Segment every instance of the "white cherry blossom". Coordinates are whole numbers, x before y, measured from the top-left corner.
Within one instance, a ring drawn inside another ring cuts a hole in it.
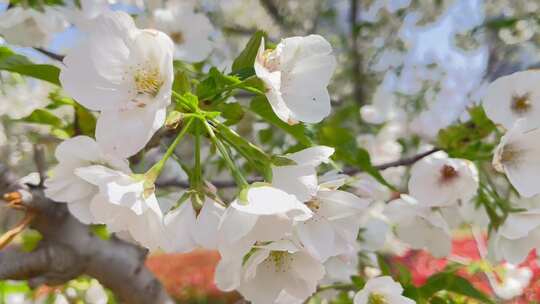
[[[107,293],[102,285],[96,280],[92,280],[90,284],[90,287],[86,290],[85,295],[85,301],[90,304],[106,304],[109,302]]]
[[[0,88],[0,115],[6,115],[13,119],[20,119],[29,115],[36,109],[46,106],[50,102],[48,97],[53,87],[41,81],[39,81],[28,79],[17,79],[13,76],[14,84],[10,81],[2,82]]]
[[[105,12],[93,20],[85,43],[73,49],[66,55],[60,76],[60,80],[66,92],[87,108],[101,112],[96,125],[96,138],[105,149],[126,157],[134,154],[144,147],[151,137],[165,123],[166,108],[170,102],[173,77],[172,59],[174,47],[170,38],[162,32],[147,29],[141,30],[136,28],[130,16],[124,12]]]
[[[415,249],[427,249],[434,257],[445,257],[450,253],[451,247],[451,236],[449,227],[439,212],[432,210],[431,207],[422,205],[413,198],[403,194],[400,199],[392,200],[385,209],[385,214],[395,225],[395,230],[397,237]]]
[[[282,120],[290,124],[295,124],[299,122],[317,123],[330,114],[330,99],[327,87],[336,65],[336,61],[332,53],[332,47],[324,38],[318,35],[311,35],[304,37],[292,37],[284,39],[278,44],[274,50],[265,50],[265,43],[263,38],[254,66],[256,74],[264,83],[266,87],[266,96],[276,115]]]
[[[91,30],[93,20],[102,14],[111,10],[108,0],[80,0],[80,8],[76,5],[71,6],[63,7],[63,12],[67,19],[73,24],[77,27],[85,32]]]
[[[472,162],[464,159],[458,159],[450,158],[444,153],[440,152],[428,157],[424,158],[413,165],[411,169],[411,174],[408,185],[410,195],[416,199],[422,204],[433,206],[445,206],[454,205],[460,203],[468,203],[476,194],[478,187],[478,171]]]
[[[227,274],[222,277],[217,276],[216,281],[219,288],[225,290],[233,290],[238,286],[240,278],[237,269],[241,267],[242,261],[241,257],[248,253],[254,244],[259,243],[279,240],[292,232],[294,220],[305,220],[312,216],[312,211],[299,201],[292,195],[271,186],[253,186],[244,191],[243,197],[237,199],[230,204],[221,218],[218,235],[218,248],[221,255],[221,259],[217,267],[220,273]]]
[[[495,260],[505,260],[513,264],[518,264],[522,262],[533,249],[540,250],[540,209],[532,209],[524,212],[514,213],[510,213],[504,223],[490,240],[490,253]]]
[[[363,289],[356,294],[354,298],[354,304],[368,304],[377,303],[400,304],[414,304],[415,301],[404,296],[402,296],[403,290],[401,285],[388,276],[383,276],[370,279],[366,284]]]
[[[45,192],[46,196],[57,202],[67,203],[67,207],[72,214],[83,223],[89,223],[96,222],[90,211],[90,203],[94,196],[98,193],[98,188],[84,179],[80,178],[76,173],[77,169],[99,164],[130,174],[131,170],[129,168],[127,160],[105,153],[101,148],[92,138],[85,136],[78,136],[69,139],[61,143],[56,149],[55,156],[59,163],[52,171],[51,177],[45,181]]]
[[[391,234],[391,229],[390,224],[387,218],[384,214],[385,203],[381,201],[376,201],[370,204],[370,205],[359,220],[360,226],[363,230],[360,236],[359,248],[362,250],[374,252],[383,248],[386,243],[388,238]]]
[[[526,127],[536,127],[540,126],[540,88],[538,84],[540,81],[540,71],[534,70],[518,72],[499,78],[489,85],[485,96],[483,100],[483,105],[486,113],[489,118],[496,123],[501,125],[507,129],[511,129],[517,120],[523,118],[527,118]]]
[[[339,282],[346,282],[350,281],[352,275],[358,275],[358,264],[359,260],[358,255],[358,248],[355,248],[347,253],[342,254],[331,257],[325,261],[324,265],[325,269],[325,276],[321,283],[322,284],[331,284]]]
[[[151,250],[162,248],[166,243],[164,236],[163,214],[160,208],[155,194],[153,185],[148,185],[144,178],[113,170],[100,165],[94,165],[74,170],[76,175],[99,188],[99,192],[93,198],[90,204],[90,210],[96,222],[106,224],[110,232],[124,232],[141,245]]]
[[[540,193],[540,188],[537,184],[540,170],[540,129],[537,128],[531,129],[525,119],[519,119],[515,124],[502,138],[494,153],[493,161],[493,165],[496,170],[504,173],[521,196],[530,197]]]
[[[295,161],[295,165],[273,167],[273,186],[296,196],[297,199],[305,203],[313,212],[313,216],[307,220],[298,221],[295,225],[295,232],[302,244],[310,254],[323,262],[330,257],[348,252],[355,245],[360,225],[359,217],[369,204],[366,200],[360,198],[348,192],[337,190],[344,183],[344,175],[327,175],[319,185],[316,168],[322,163],[328,162],[335,149],[323,146],[316,146],[283,156],[289,159]]]
[[[175,44],[174,57],[177,59],[189,62],[200,62],[207,58],[210,54],[213,48],[213,43],[210,39],[211,34],[214,32],[214,28],[206,15],[194,12],[193,6],[189,4],[184,4],[176,3],[165,8],[154,10],[150,23],[151,27],[160,30],[169,35]]]
[[[198,214],[190,200],[185,201],[178,207],[170,211],[165,215],[164,219],[166,244],[164,246],[165,250],[171,252],[188,252],[198,247],[209,249],[217,249],[218,228],[221,218],[226,208],[212,199],[207,197],[202,206]]]
[[[372,98],[372,103],[368,105],[364,105],[360,110],[360,114],[362,119],[368,123],[375,124],[380,124],[395,120],[404,115],[402,112],[401,108],[397,106],[397,98],[395,94],[389,90],[383,85],[377,86],[377,88]]]
[[[265,245],[257,246],[242,265],[240,271],[240,280],[237,289],[247,300],[253,303],[262,304],[278,303],[287,304],[302,303],[311,295],[316,291],[318,281],[323,278],[325,273],[323,265],[304,251],[290,240],[281,240]],[[220,273],[219,266],[215,277],[230,276],[232,273]]]
[[[325,261],[330,257],[346,253],[355,247],[361,223],[359,218],[369,205],[368,201],[360,198],[351,193],[339,190],[327,189],[324,188],[319,190],[314,198],[305,204],[313,211],[313,216],[308,220],[297,222],[295,226],[295,231],[299,240],[310,254],[321,261]]]
[[[499,298],[506,300],[510,300],[515,297],[522,295],[525,289],[529,284],[533,274],[531,269],[527,267],[519,267],[513,264],[507,263],[502,264],[502,271],[497,272],[498,276],[496,278],[493,272],[486,272],[487,277],[494,292]]]
[[[316,168],[322,163],[326,163],[330,161],[330,156],[334,153],[334,149],[326,146],[316,146],[302,150],[298,152],[285,155],[284,157],[293,161],[297,164],[282,166],[276,166],[272,168],[273,179],[272,184],[273,186],[296,196],[298,200],[305,202],[312,198],[318,191],[318,184]]]
[[[26,47],[44,47],[49,44],[54,34],[63,31],[67,26],[67,24],[59,12],[49,6],[45,6],[42,11],[31,8],[25,8],[21,6],[17,6],[8,9],[0,14],[0,33],[8,43]]]

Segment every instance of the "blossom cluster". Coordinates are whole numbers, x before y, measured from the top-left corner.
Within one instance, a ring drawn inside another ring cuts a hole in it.
[[[178,57],[174,42],[167,34],[156,30],[138,29],[127,14],[120,12],[105,12],[85,22],[86,40],[66,55],[60,76],[63,89],[83,106],[99,113],[95,137],[77,136],[66,140],[57,147],[55,156],[59,163],[45,183],[47,196],[58,202],[66,203],[71,214],[85,224],[105,224],[110,231],[150,249],[171,252],[187,252],[199,247],[219,250],[221,257],[216,273],[216,285],[223,290],[237,290],[247,299],[255,303],[300,303],[312,295],[325,276],[327,267],[333,259],[350,257],[356,255],[358,234],[371,201],[341,189],[349,177],[332,171],[320,177],[317,172],[320,165],[330,163],[334,149],[326,146],[315,146],[283,156],[289,163],[272,167],[272,181],[245,186],[237,198],[227,205],[218,198],[208,196],[201,202],[183,200],[170,202],[168,197],[158,197],[154,182],[160,170],[134,174],[127,159],[142,150],[165,121],[167,109],[171,101],[173,76],[173,58]],[[326,88],[336,65],[330,44],[320,35],[283,39],[274,50],[266,50],[263,39],[253,67],[267,89],[265,93],[276,115],[288,124],[320,121],[330,113],[330,99]],[[400,298],[401,289],[392,285],[380,287],[376,280],[357,296],[360,304],[373,297],[386,298]]]
[[[99,113],[95,140],[87,136],[76,136],[61,143],[55,151],[58,164],[45,184],[47,196],[56,201],[66,203],[70,212],[82,222],[89,224],[106,224],[109,230],[150,249],[184,253],[197,247],[218,248],[222,256],[216,279],[219,286],[226,290],[238,289],[249,299],[259,303],[273,301],[280,297],[291,297],[301,302],[315,291],[317,283],[324,275],[323,262],[329,258],[353,250],[360,224],[357,218],[369,202],[337,189],[344,178],[319,183],[315,167],[328,160],[334,150],[327,147],[314,147],[287,156],[294,165],[273,168],[274,184],[253,185],[243,190],[241,195],[226,208],[219,200],[207,197],[200,207],[185,201],[171,210],[166,210],[157,197],[153,179],[146,175],[132,173],[127,159],[141,150],[164,123],[172,92],[174,44],[171,38],[158,30],[138,29],[127,14],[119,12],[105,12],[86,24],[86,41],[66,54],[60,77],[63,89],[83,106]],[[312,61],[327,60],[330,64],[319,66],[326,79],[318,79],[315,85],[321,88],[322,96],[300,96],[302,100],[312,100],[326,108],[315,120],[328,115],[329,99],[325,88],[333,68],[330,46],[321,36],[283,40],[283,50],[274,54],[261,50],[256,70],[274,74],[268,79],[282,78],[281,84],[269,81],[278,107],[291,109],[286,116],[288,121],[310,119],[309,113],[295,111],[293,101],[300,99],[288,90],[309,84]],[[256,287],[270,277],[274,286],[261,294]],[[290,280],[303,282],[296,286],[289,285]],[[289,55],[303,52],[297,60]],[[284,280],[273,276],[282,273]],[[324,232],[324,238],[320,239],[319,232]]]
[[[505,175],[517,193],[523,198],[532,198],[540,193],[536,183],[539,170],[538,160],[540,137],[537,106],[540,100],[540,92],[537,85],[540,78],[540,73],[535,70],[529,70],[502,77],[493,82],[488,89],[484,102],[484,106],[487,116],[505,132],[494,152],[493,163],[494,168]],[[502,226],[492,238],[491,243],[494,258],[499,260],[504,259],[512,263],[521,263],[527,256],[532,249],[538,248],[538,229],[540,225],[539,210],[537,204],[520,204],[521,211],[510,214]]]

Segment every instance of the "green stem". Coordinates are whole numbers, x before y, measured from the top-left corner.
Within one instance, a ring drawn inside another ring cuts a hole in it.
[[[153,183],[157,179],[161,172],[166,162],[173,154],[176,147],[180,142],[189,129],[195,118],[191,117],[193,118],[189,118],[186,124],[168,148],[161,160],[152,166],[145,175],[148,181]]]
[[[195,126],[195,149],[194,153],[195,161],[193,173],[193,183],[192,187],[196,189],[200,189],[202,185],[202,178],[201,155],[201,138],[200,140],[201,134],[200,129],[201,127],[200,122],[197,122]]]
[[[195,112],[198,110],[194,107],[187,101],[186,100],[184,96],[174,91],[172,91],[172,94],[175,99],[180,102],[181,106],[185,108],[184,109],[189,111],[191,112]]]
[[[248,183],[242,174],[240,170],[236,165],[232,159],[227,149],[223,144],[217,137],[214,132],[212,128],[207,121],[204,121],[204,124],[207,130],[211,140],[217,148],[225,161],[227,166],[231,172],[237,184],[241,189],[245,188],[249,185]]]

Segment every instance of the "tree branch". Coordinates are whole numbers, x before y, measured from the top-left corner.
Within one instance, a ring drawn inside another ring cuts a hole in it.
[[[34,47],[35,50],[52,59],[58,61],[62,62],[65,56],[63,55],[57,54],[55,53],[39,47]]]
[[[35,217],[30,226],[39,231],[43,237],[37,249],[28,253],[21,252],[15,248],[9,248],[0,252],[0,279],[27,279],[33,287],[44,283],[56,285],[77,277],[82,274],[86,274],[95,278],[114,292],[123,303],[137,304],[156,303],[174,303],[163,287],[150,271],[143,265],[148,251],[113,236],[108,240],[104,240],[92,233],[89,226],[82,224],[69,213],[65,204],[57,203],[48,199],[44,195],[42,187],[17,185],[13,175],[0,164],[0,194],[13,191],[21,192],[22,204],[27,208],[35,213]]]
[[[411,165],[420,160],[436,152],[441,151],[441,148],[433,148],[433,149],[410,157],[401,159],[396,161],[373,166],[376,170],[384,170],[393,167],[406,166]],[[188,181],[183,181],[171,180],[157,183],[156,186],[161,187],[171,187],[190,188],[190,185]],[[232,188],[237,186],[234,180],[226,180],[224,181],[210,181],[208,182],[217,188]],[[355,167],[345,167],[342,172],[349,175],[356,174],[363,171]],[[260,177],[255,177],[251,178],[248,178],[248,183],[260,182],[264,180]]]
[[[396,161],[373,166],[376,170],[384,170],[392,167],[407,166],[411,165],[424,158],[436,152],[441,151],[441,148],[434,148],[427,151],[410,157],[401,159]],[[342,173],[349,174],[356,174],[362,171],[355,167],[345,168]]]
[[[358,49],[358,39],[360,30],[357,21],[358,14],[359,8],[359,0],[350,0],[350,12],[349,19],[351,36],[350,39],[350,54],[352,62],[352,72],[353,88],[354,88],[353,95],[354,101],[360,105],[365,103],[363,90],[362,86],[363,80],[363,75],[362,56]]]
[[[277,5],[271,0],[259,0],[262,5],[280,26],[285,26],[286,24],[287,26],[285,17],[281,14]]]

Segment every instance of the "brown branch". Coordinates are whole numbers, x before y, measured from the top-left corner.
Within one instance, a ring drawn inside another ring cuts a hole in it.
[[[1,249],[5,248],[8,244],[30,224],[33,219],[34,219],[35,215],[33,212],[29,211],[25,214],[24,218],[19,221],[16,226],[12,228],[0,236],[0,249]]]
[[[411,165],[424,158],[436,152],[441,151],[441,148],[434,148],[427,151],[410,157],[401,159],[396,161],[373,166],[376,170],[384,170],[393,167],[407,166]],[[355,167],[345,168],[342,173],[349,174],[356,174],[362,171]]]
[[[38,186],[42,187],[46,178],[46,167],[45,150],[43,145],[39,144],[35,144],[33,148],[34,164],[35,162],[36,169],[39,175],[39,182]]]
[[[350,29],[350,55],[352,62],[352,68],[353,94],[354,101],[360,105],[365,104],[364,98],[364,94],[362,86],[364,78],[363,75],[362,56],[358,49],[360,28],[357,22],[359,8],[360,4],[358,0],[350,0],[350,13],[349,17]]]
[[[280,26],[286,26],[287,24],[285,16],[283,16],[280,12],[278,7],[273,0],[260,0],[260,3]]]
[[[44,284],[57,285],[84,274],[94,277],[111,290],[124,303],[136,304],[157,303],[174,303],[163,287],[150,271],[143,265],[148,251],[113,236],[108,240],[104,240],[92,233],[89,226],[82,224],[68,212],[65,204],[57,203],[45,198],[42,187],[17,185],[13,175],[0,164],[0,194],[13,191],[6,196],[6,200],[20,199],[26,208],[35,212],[35,216],[30,227],[39,231],[43,237],[37,249],[29,253],[20,252],[15,248],[9,248],[0,252],[0,279],[26,279],[33,286]],[[18,192],[20,196],[13,195]]]
[[[39,47],[34,47],[35,50],[48,57],[54,60],[62,62],[65,56],[63,55],[57,54],[55,53]]]
[[[442,150],[439,148],[434,148],[430,150],[407,158],[405,158],[391,162],[373,166],[376,170],[384,170],[393,167],[406,166],[411,165],[420,160],[432,154]],[[190,185],[188,181],[183,181],[172,180],[168,181],[163,181],[156,184],[156,186],[161,187],[171,187],[190,188]],[[234,180],[226,180],[224,181],[208,181],[216,188],[232,188],[237,186]],[[355,167],[347,167],[342,170],[342,173],[350,175],[357,174],[363,171]],[[260,177],[255,177],[251,178],[248,178],[248,183],[260,182],[264,180]]]

